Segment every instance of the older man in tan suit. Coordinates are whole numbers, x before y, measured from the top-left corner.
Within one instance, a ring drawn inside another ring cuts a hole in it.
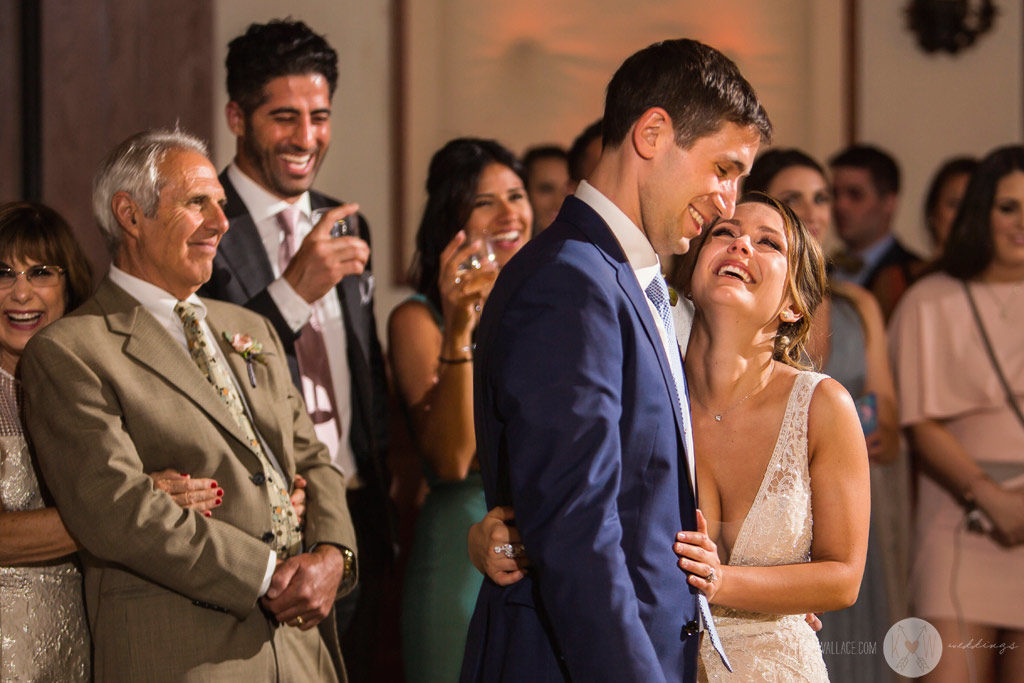
[[[94,208],[114,256],[114,266],[91,300],[35,336],[21,361],[29,427],[43,474],[66,524],[82,547],[88,612],[94,640],[94,671],[97,681],[344,681],[330,610],[337,597],[353,587],[355,576],[354,535],[345,501],[345,478],[331,464],[295,391],[278,337],[267,320],[235,305],[198,299],[194,293],[208,277],[218,242],[229,226],[221,209],[225,196],[202,143],[178,131],[155,131],[134,136],[117,147],[101,166],[94,185]],[[208,516],[179,507],[166,493],[155,490],[147,473],[170,468],[215,480],[223,490],[223,503]],[[303,527],[288,495],[296,474],[306,479],[308,496]]]

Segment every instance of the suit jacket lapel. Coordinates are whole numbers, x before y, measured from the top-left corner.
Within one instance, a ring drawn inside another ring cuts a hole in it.
[[[685,431],[680,407],[679,394],[658,328],[650,311],[645,293],[641,290],[636,276],[621,247],[608,226],[593,209],[575,197],[568,197],[561,211],[569,210],[568,219],[579,226],[590,240],[602,251],[605,257],[615,269],[617,281],[624,294],[631,303],[657,357],[666,387],[673,401],[675,422],[679,438],[685,443]]]
[[[98,289],[95,296],[97,301],[104,309],[109,329],[113,332],[128,337],[122,349],[126,354],[149,368],[178,390],[247,447],[247,441],[230,412],[221,400],[185,350],[169,334],[137,301],[112,282],[105,280]]]
[[[361,276],[351,275],[342,279],[337,288],[342,306],[346,331],[352,331],[348,335],[349,343],[356,342],[361,359],[369,359],[370,333],[370,320],[368,312],[368,304],[363,306],[360,288],[363,282]]]
[[[292,462],[286,459],[287,452],[284,446],[284,435],[276,421],[280,407],[274,405],[269,399],[268,387],[262,385],[258,379],[254,388],[249,377],[247,363],[233,348],[224,337],[224,333],[235,334],[240,328],[229,328],[233,322],[227,319],[215,320],[208,316],[207,321],[228,364],[236,380],[243,400],[248,408],[250,418],[257,432],[264,440],[289,481],[294,477],[294,467]],[[265,374],[254,367],[254,371],[258,376]],[[256,339],[265,344],[267,340]]]
[[[243,202],[224,171],[219,177],[226,194],[225,214],[229,222],[229,229],[222,238],[218,254],[226,263],[248,297],[254,296],[274,280],[273,270],[254,222]]]
[[[636,311],[638,317],[657,356],[665,384],[673,401],[673,413],[679,438],[686,444],[686,432],[682,414],[682,407],[684,403],[680,401],[679,393],[684,387],[677,387],[665,350],[658,327],[653,318],[648,305],[646,296],[641,289],[631,266],[627,262],[617,268],[617,281]],[[669,340],[670,345],[677,340]]]
[[[364,305],[360,288],[364,278],[360,276],[350,275],[342,279],[336,287],[336,293],[342,308],[347,343],[350,347],[354,340],[362,359],[368,359],[370,342],[369,335],[370,321],[368,311],[368,304]],[[312,209],[329,208],[337,206],[338,202],[312,190],[310,190],[310,204]]]

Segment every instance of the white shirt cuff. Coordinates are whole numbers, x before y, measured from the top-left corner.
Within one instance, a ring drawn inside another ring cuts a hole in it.
[[[271,550],[268,560],[268,564],[266,572],[259,590],[259,597],[264,596],[268,591],[274,571],[276,567],[277,555],[275,551]]]
[[[296,334],[310,320],[312,313],[312,306],[302,298],[284,278],[280,276],[267,286],[267,291],[280,312],[286,323]]]

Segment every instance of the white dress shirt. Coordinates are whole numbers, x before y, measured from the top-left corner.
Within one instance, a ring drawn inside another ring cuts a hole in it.
[[[347,342],[341,305],[336,288],[332,287],[323,297],[310,306],[282,276],[277,257],[284,237],[276,216],[287,207],[294,206],[300,210],[295,229],[295,244],[299,245],[314,227],[309,193],[305,191],[293,205],[271,194],[232,163],[227,170],[228,177],[245,205],[257,229],[273,271],[275,279],[266,289],[285,320],[295,333],[309,321],[315,306],[322,329],[322,335],[328,352],[328,363],[335,395],[329,397],[338,417],[338,438],[333,438],[318,431],[318,436],[327,445],[332,463],[345,475],[348,489],[361,487],[350,440],[350,432],[352,419],[351,394],[351,374],[347,358]],[[311,383],[303,380],[303,393],[307,405],[316,405],[307,394],[315,389]]]

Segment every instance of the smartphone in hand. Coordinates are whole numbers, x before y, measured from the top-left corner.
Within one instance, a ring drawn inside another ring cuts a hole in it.
[[[343,219],[335,222],[330,233],[333,238],[347,236],[359,236],[359,231],[357,226],[358,218],[357,214],[351,214]]]
[[[360,232],[358,223],[359,219],[357,214],[352,214],[342,219],[335,222],[330,231],[330,236],[334,238],[346,236],[359,236]],[[312,211],[311,219],[313,225],[316,225],[324,214],[331,209],[325,208],[319,208]]]
[[[877,397],[873,392],[862,396],[855,401],[857,411],[865,437],[869,437],[875,433],[878,429],[878,420]]]

